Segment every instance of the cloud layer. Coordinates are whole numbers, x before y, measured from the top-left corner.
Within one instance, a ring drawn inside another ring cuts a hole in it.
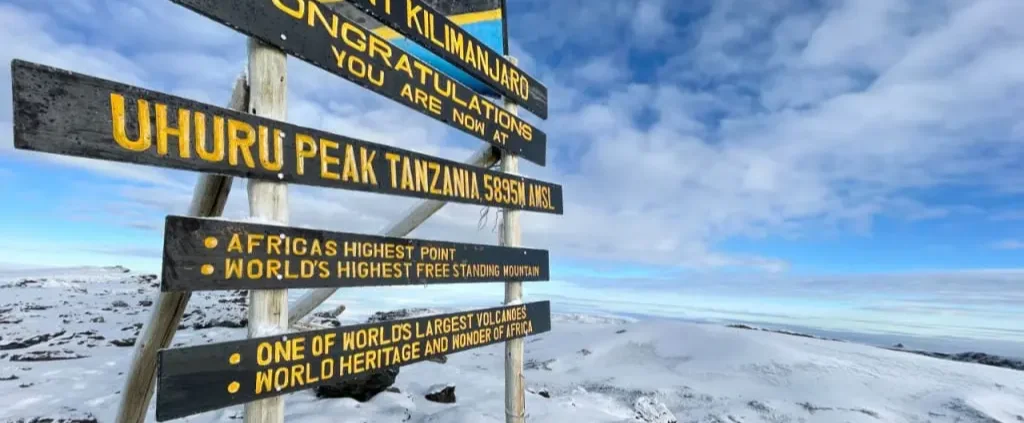
[[[1018,64],[1024,52],[1024,4],[1011,0],[944,1],[856,0],[826,2],[828,7],[810,7],[803,1],[623,2],[604,0],[521,1],[510,5],[511,46],[521,65],[549,86],[552,105],[549,121],[529,118],[550,136],[549,167],[520,164],[526,175],[564,185],[565,216],[523,213],[524,240],[528,245],[552,250],[556,257],[703,269],[743,267],[780,272],[790,264],[769,250],[739,254],[720,247],[723,240],[771,237],[801,238],[826,233],[870,232],[876,219],[928,220],[982,211],[1005,221],[1020,221],[1020,208],[980,209],[971,197],[952,201],[923,194],[938,189],[955,189],[1019,200],[1024,184],[1019,162],[1024,155],[1024,68]],[[167,1],[78,0],[57,8],[29,0],[10,0],[0,5],[0,59],[22,58],[219,104],[225,103],[233,80],[244,67],[245,38]],[[289,121],[459,161],[483,144],[300,61],[289,58]],[[84,215],[101,221],[159,229],[165,213],[184,213],[195,174],[10,151],[10,85],[0,84],[0,154],[73,166],[114,178],[107,186],[85,185],[70,199]],[[415,199],[293,186],[290,193],[293,224],[374,233],[402,214]],[[469,242],[494,242],[493,209],[483,230],[480,207],[450,205],[413,235]],[[228,209],[229,216],[245,216],[244,186],[238,182]]]

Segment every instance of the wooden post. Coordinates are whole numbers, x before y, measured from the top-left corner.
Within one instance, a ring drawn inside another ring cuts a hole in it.
[[[287,119],[286,98],[286,57],[283,52],[251,38],[248,43],[248,66],[250,89],[249,113],[283,121]],[[280,334],[287,330],[287,290],[252,290],[250,294],[248,314],[248,334],[250,338]],[[250,179],[247,185],[250,216],[266,222],[286,224],[289,219],[287,184]],[[284,395],[252,402],[246,404],[244,422],[249,423],[284,423]]]
[[[406,215],[381,232],[382,236],[397,237],[405,237],[443,207],[448,202],[437,200],[424,200],[409,210]],[[296,323],[333,295],[339,288],[318,288],[306,293],[293,304],[289,314],[288,322],[290,326]],[[476,152],[463,163],[488,168],[497,162],[496,149],[490,146],[485,146]]]
[[[191,292],[160,292],[154,304],[148,320],[135,344],[132,362],[123,387],[116,423],[143,423],[153,391],[155,381],[158,350],[169,346],[190,299]],[[209,174],[200,174],[195,187],[188,214],[197,217],[212,217],[221,215],[225,206],[231,188],[233,177]],[[228,106],[231,110],[246,111],[248,93],[244,72],[236,80]]]
[[[524,338],[518,338],[505,341],[505,407],[506,423],[525,423],[525,384],[523,372]],[[502,213],[503,219],[500,243],[505,246],[516,247],[521,245],[520,211],[511,209],[503,209]],[[506,281],[505,288],[505,305],[522,304],[522,281]],[[501,172],[514,175],[518,175],[518,157],[503,151],[501,158]],[[518,115],[518,106],[505,98],[504,103],[505,108],[514,115]],[[508,55],[509,60],[513,65],[517,65],[517,59]]]

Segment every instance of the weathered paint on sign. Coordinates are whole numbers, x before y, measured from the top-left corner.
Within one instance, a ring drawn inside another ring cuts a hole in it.
[[[546,119],[548,111],[547,88],[538,81],[514,65],[502,55],[474,37],[424,0],[345,0],[350,4],[368,13],[378,20],[464,70],[539,117]]]
[[[337,382],[382,369],[416,363],[438,355],[454,353],[550,331],[550,303],[545,301],[508,306],[290,334],[181,348],[166,349],[159,351],[156,416],[159,422],[311,388],[321,384]]]
[[[188,291],[246,289],[285,289],[331,287],[351,287],[507,281],[546,281],[549,277],[549,253],[544,250],[389,237],[208,219],[168,216],[165,223],[162,291]]]
[[[97,78],[16,60],[12,64],[15,148],[66,155],[301,184],[562,214],[562,191],[560,186],[428,156],[404,150],[319,131]]]
[[[171,0],[176,3],[247,35],[256,38],[285,52],[400,103],[504,150],[542,166],[546,164],[546,134],[522,119],[424,62],[314,0]]]

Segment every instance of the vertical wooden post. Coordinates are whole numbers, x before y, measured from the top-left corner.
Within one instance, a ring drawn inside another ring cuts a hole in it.
[[[249,113],[283,121],[287,119],[286,98],[286,55],[279,50],[250,38],[248,44],[248,66],[250,89]],[[280,334],[287,330],[287,290],[252,290],[250,294],[248,317],[248,334],[250,338]],[[250,216],[266,222],[286,224],[289,219],[287,184],[249,179],[247,186]],[[284,395],[246,403],[244,423],[284,423]],[[267,140],[272,145],[280,139]]]
[[[156,371],[158,350],[169,346],[190,299],[191,292],[160,292],[142,332],[135,345],[132,362],[126,378],[115,423],[143,423],[153,393]],[[189,216],[210,217],[222,215],[231,187],[233,178],[226,176],[210,174],[201,174],[198,178],[188,212]],[[248,94],[244,73],[236,80],[228,106],[231,110],[246,111]]]
[[[525,384],[523,372],[524,338],[518,338],[505,341],[505,407],[506,423],[525,423]],[[502,209],[503,221],[501,235],[501,244],[506,246],[517,247],[521,245],[520,211],[511,209]],[[522,302],[522,281],[506,281],[505,288],[505,305],[519,304]],[[501,168],[502,172],[513,175],[518,175],[518,157],[503,151],[501,158]],[[506,98],[504,102],[505,108],[514,115],[518,115],[518,106]],[[509,61],[515,66],[518,62],[516,58],[508,56]]]

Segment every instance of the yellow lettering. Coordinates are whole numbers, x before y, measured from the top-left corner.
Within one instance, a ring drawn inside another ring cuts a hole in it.
[[[305,160],[309,158],[315,157],[316,151],[316,144],[311,136],[304,134],[298,134],[295,136],[296,146],[296,171],[298,175],[304,175],[305,169]]]
[[[298,9],[289,8],[289,7],[282,4],[282,0],[273,0],[274,5],[280,10],[291,16],[296,19],[301,19],[304,14],[304,7],[307,0],[298,0]]]
[[[340,179],[340,175],[338,173],[332,172],[328,169],[328,165],[336,165],[340,163],[340,159],[327,153],[329,149],[338,149],[339,144],[336,142],[324,139],[320,139],[320,151],[321,177],[325,179],[332,179],[336,180]]]
[[[137,103],[138,123],[139,137],[134,140],[128,138],[126,132],[127,121],[126,122],[124,97],[119,94],[111,93],[111,111],[113,126],[113,135],[116,143],[122,147],[131,151],[140,152],[147,150],[152,145],[152,136],[151,136],[149,103],[145,100],[139,99]]]
[[[191,137],[190,126],[190,111],[186,109],[178,109],[177,118],[178,128],[173,128],[168,125],[167,105],[157,103],[155,106],[156,118],[157,152],[160,155],[167,155],[168,136],[176,136],[178,140],[178,150],[180,158],[190,158],[191,154],[190,141]]]
[[[228,141],[229,155],[228,159],[229,163],[234,166],[238,164],[238,156],[240,152],[247,166],[251,168],[255,168],[255,164],[250,150],[256,141],[256,136],[254,128],[247,123],[234,119],[229,118],[227,126],[228,128]]]
[[[342,173],[342,180],[355,182],[358,181],[358,173],[356,167],[355,155],[353,146],[350,144],[345,144],[344,163]]]
[[[265,170],[272,171],[277,171],[281,170],[283,166],[282,143],[283,135],[282,131],[278,129],[273,129],[273,138],[268,140],[269,128],[260,125],[259,131],[260,137],[259,150],[260,164]],[[274,161],[270,161],[270,147],[273,146],[273,151]]]
[[[365,184],[377,185],[376,175],[373,166],[373,162],[377,151],[370,151],[365,147],[360,147],[361,166],[360,167],[362,174],[362,182]]]

